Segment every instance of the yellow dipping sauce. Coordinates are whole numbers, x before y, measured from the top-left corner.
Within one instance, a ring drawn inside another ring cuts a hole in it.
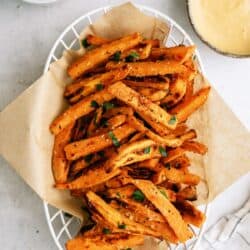
[[[190,17],[195,29],[202,39],[213,47],[222,52],[227,53],[238,55],[250,55],[250,0],[189,0],[189,11]]]

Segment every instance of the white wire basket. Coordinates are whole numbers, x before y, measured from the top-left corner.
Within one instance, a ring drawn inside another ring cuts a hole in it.
[[[49,70],[49,66],[53,61],[57,61],[61,57],[64,50],[72,49],[79,50],[79,37],[82,30],[112,8],[112,6],[107,6],[105,7],[96,9],[81,16],[68,26],[61,34],[54,44],[47,59],[44,69],[44,73]],[[49,228],[53,238],[59,250],[65,249],[65,243],[77,234],[81,227],[81,223],[79,219],[68,214],[50,205],[46,202],[44,202],[45,213]],[[173,46],[181,44],[192,45],[193,42],[187,33],[172,19],[166,15],[152,8],[140,5],[136,5],[136,7],[146,14],[160,19],[168,24],[170,28],[170,32],[165,45],[169,46]],[[168,245],[169,249],[174,250],[196,250],[203,231],[204,225],[203,227],[198,229],[191,226],[190,228],[196,236],[185,244],[173,245]],[[203,74],[205,74],[198,50],[196,52],[196,58],[199,69]],[[206,204],[200,208],[206,215],[208,210],[208,204]]]

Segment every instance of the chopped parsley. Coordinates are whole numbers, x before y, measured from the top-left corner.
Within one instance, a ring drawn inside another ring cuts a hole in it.
[[[132,197],[135,201],[143,202],[145,198],[144,194],[139,190],[137,190],[133,192]]]
[[[102,104],[104,110],[107,111],[110,109],[114,108],[115,105],[113,103],[109,102],[104,102],[103,105]]]
[[[109,133],[108,131],[108,136],[109,136],[111,140],[112,138],[112,141],[115,147],[119,147],[120,145],[119,141],[118,140],[112,131],[111,131]]]
[[[103,228],[102,232],[105,234],[110,234],[111,232],[111,230],[107,228]]]
[[[167,198],[168,198],[168,197],[164,190],[158,190],[162,193],[161,194]]]
[[[135,52],[131,52],[125,59],[126,62],[132,62],[136,60],[137,59],[139,59],[139,54]]]
[[[159,149],[160,154],[164,157],[168,157],[166,156],[168,155],[164,147],[160,146]]]
[[[118,61],[116,62],[120,61],[121,53],[122,52],[118,51],[116,52],[115,52],[113,56],[112,55],[111,60],[116,61]]]
[[[176,123],[177,119],[176,116],[173,116],[169,119],[168,124],[172,125]]]
[[[86,38],[82,40],[82,46],[85,48],[89,47],[90,45],[87,40],[87,38]]]
[[[122,224],[118,223],[118,228],[121,229],[125,229],[126,228],[126,224]]]
[[[147,146],[144,150],[144,154],[149,154],[151,149],[150,146],[148,148]]]
[[[92,100],[91,103],[91,107],[98,108],[99,106],[99,104],[94,100]]]
[[[166,163],[165,166],[168,170],[171,168],[171,164],[170,163]]]
[[[96,90],[100,91],[101,90],[104,88],[104,85],[100,83],[98,84],[96,84]]]
[[[85,155],[84,159],[86,163],[90,163],[94,155],[92,154],[90,154],[86,156]]]

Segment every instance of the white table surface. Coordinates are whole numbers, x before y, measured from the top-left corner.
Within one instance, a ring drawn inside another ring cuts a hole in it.
[[[56,39],[65,27],[77,17],[95,8],[111,4],[117,4],[123,2],[112,0],[59,0],[55,4],[41,6],[28,4],[17,0],[1,0],[0,5],[0,66],[0,111],[13,100],[42,74],[45,61],[51,47]],[[46,223],[42,203],[38,196],[34,193],[8,165],[1,157],[0,159],[0,241],[2,250],[45,250],[51,250],[56,248]],[[219,55],[200,42],[189,24],[184,0],[142,0],[133,2],[147,5],[157,9],[167,14],[178,22],[190,35],[196,43],[202,57],[208,78],[243,123],[250,129],[250,59],[234,59]],[[224,214],[231,212],[240,207],[249,195],[250,191],[250,174],[236,183],[212,202],[210,206],[210,214],[207,221],[208,226]]]

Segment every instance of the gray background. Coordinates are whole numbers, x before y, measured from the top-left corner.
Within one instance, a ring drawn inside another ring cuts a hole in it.
[[[79,16],[95,8],[123,2],[124,1],[93,0],[89,1],[81,0],[59,0],[55,3],[41,6],[28,4],[21,1],[9,0],[0,0],[0,7],[0,102],[0,111],[24,90],[42,74],[45,61],[54,42],[66,26]],[[2,158],[0,159],[0,235],[1,249],[6,250],[22,249],[51,250],[56,248],[49,231],[45,218],[42,203],[38,196],[21,180]],[[191,36],[197,44],[200,51],[208,78],[245,125],[250,129],[250,101],[248,93],[250,92],[250,59],[232,59],[217,54],[200,42],[189,24],[184,0],[144,0],[135,2],[153,7],[167,14],[178,22]],[[218,217],[239,207],[249,194],[250,184],[250,179],[248,175],[212,203],[210,211],[211,215],[208,220],[208,225],[214,222]],[[228,204],[227,200],[235,200]],[[241,189],[241,196],[237,194]]]

